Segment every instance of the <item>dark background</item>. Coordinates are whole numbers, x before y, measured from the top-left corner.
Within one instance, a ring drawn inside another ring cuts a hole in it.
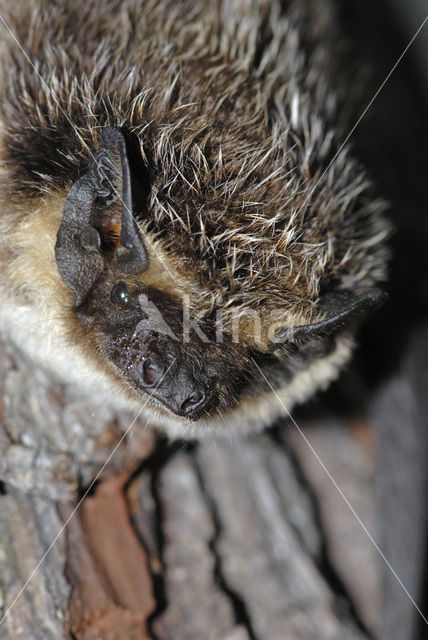
[[[378,473],[377,484],[381,531],[381,548],[426,616],[428,609],[427,517],[428,505],[427,482],[428,454],[428,110],[428,24],[427,22],[351,137],[351,143],[377,185],[379,194],[390,203],[388,214],[395,228],[391,241],[392,253],[387,304],[369,318],[360,334],[360,348],[352,368],[331,392],[344,411],[359,413],[363,406],[372,420],[377,439]],[[367,104],[386,77],[427,14],[428,4],[422,0],[378,0],[344,0],[340,3],[343,21],[362,63],[369,69]],[[427,627],[390,571],[384,565],[385,605],[383,638],[390,640],[426,639]]]

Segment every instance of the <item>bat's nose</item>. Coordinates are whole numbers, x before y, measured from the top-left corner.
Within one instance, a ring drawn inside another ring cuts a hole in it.
[[[186,397],[180,402],[181,398],[179,397],[177,398],[179,405],[177,408],[177,413],[186,417],[191,418],[199,415],[204,406],[206,400],[206,396],[205,392],[200,389],[195,389],[187,394],[183,394],[188,397]],[[179,396],[183,396],[180,393]]]
[[[192,420],[197,420],[203,411],[208,405],[207,394],[203,384],[189,377],[183,372],[179,372],[174,376],[165,378],[158,387],[152,390],[153,396],[159,400],[177,415],[185,417]]]
[[[214,395],[214,385],[212,379],[203,368],[199,374],[195,374],[195,362],[191,360],[183,360],[174,343],[169,339],[144,341],[140,340],[137,344],[138,354],[130,370],[130,375],[137,383],[139,387],[143,389],[177,415],[193,420],[199,419],[205,410],[211,406]]]
[[[143,385],[148,388],[152,387],[160,381],[162,377],[164,372],[163,367],[154,361],[154,359],[148,358],[142,360],[140,367],[140,374]]]

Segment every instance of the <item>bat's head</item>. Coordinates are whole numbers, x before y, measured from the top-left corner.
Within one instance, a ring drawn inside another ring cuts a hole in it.
[[[73,184],[68,194],[55,248],[56,260],[61,277],[75,296],[73,312],[83,331],[110,373],[124,381],[131,394],[141,396],[179,419],[204,420],[234,412],[241,402],[288,386],[302,373],[335,356],[338,336],[343,336],[361,312],[379,302],[381,294],[373,290],[357,294],[346,291],[327,293],[319,298],[310,322],[293,322],[288,326],[268,326],[268,316],[261,305],[261,331],[258,339],[250,338],[248,329],[234,334],[229,321],[219,325],[219,309],[210,304],[196,321],[192,298],[200,299],[196,291],[184,296],[182,284],[174,284],[174,275],[158,254],[152,237],[144,236],[144,227],[135,221],[136,201],[147,202],[143,175],[135,176],[130,158],[129,143],[118,129],[108,126],[102,133],[98,149],[86,173]],[[335,374],[336,364],[307,380],[308,391]],[[305,395],[300,389],[295,392],[300,398]],[[174,274],[181,277],[179,266]]]
[[[112,372],[126,381],[135,392],[162,406],[177,416],[194,420],[213,411],[244,384],[245,370],[248,366],[248,353],[236,344],[216,346],[214,334],[183,337],[185,321],[183,301],[158,287],[150,265],[151,259],[133,215],[134,204],[130,165],[124,136],[116,128],[108,127],[103,131],[99,148],[88,171],[74,183],[68,194],[55,248],[56,260],[61,277],[74,294],[75,300],[73,311],[85,334]],[[229,364],[233,352],[239,363],[232,371]]]

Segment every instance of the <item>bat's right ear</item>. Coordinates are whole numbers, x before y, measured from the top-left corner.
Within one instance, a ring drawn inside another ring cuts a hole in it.
[[[61,277],[76,296],[75,305],[79,307],[105,268],[113,266],[124,275],[136,274],[145,270],[148,265],[147,253],[132,213],[131,177],[125,139],[122,133],[114,127],[108,127],[102,132],[99,148],[88,171],[73,184],[67,196],[62,220],[57,236],[55,248],[56,261]]]
[[[342,291],[326,294],[321,298],[318,311],[325,317],[315,323],[293,327],[285,330],[276,335],[271,346],[272,351],[281,347],[282,343],[295,343],[299,344],[314,340],[318,340],[332,334],[346,326],[354,319],[360,317],[365,313],[383,303],[387,297],[387,293],[374,289],[362,294],[355,294],[349,291]]]

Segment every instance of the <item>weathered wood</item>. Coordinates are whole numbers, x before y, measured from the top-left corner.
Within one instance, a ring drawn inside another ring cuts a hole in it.
[[[84,500],[78,514],[74,516],[71,509],[60,508],[67,524],[67,562],[66,575],[72,587],[71,601],[69,607],[69,625],[74,637],[79,640],[89,640],[101,637],[114,640],[125,637],[134,640],[147,640],[146,622],[155,605],[151,589],[151,580],[147,568],[147,558],[130,525],[123,490],[124,476],[101,480],[95,493]]]
[[[319,508],[319,514],[327,546],[326,552],[346,590],[349,594],[358,614],[366,626],[375,636],[379,633],[380,613],[382,606],[381,588],[379,571],[382,560],[368,534],[380,544],[378,527],[374,511],[375,503],[373,496],[374,470],[374,457],[357,438],[352,438],[342,424],[331,417],[329,421],[315,422],[306,426],[304,434],[321,461],[315,459],[314,454],[301,434],[293,426],[288,432],[287,439],[298,457],[308,482],[313,489]],[[322,465],[326,467],[337,485],[336,487]],[[370,431],[370,426],[366,424],[366,430]]]
[[[275,468],[291,466],[287,454],[265,435],[244,441],[220,442],[214,446],[205,445],[198,450],[198,463],[222,527],[218,542],[218,552],[221,556],[224,579],[245,604],[255,637],[276,639],[291,638],[365,638],[348,615],[342,616],[335,602],[335,594],[318,569],[316,560],[310,555],[300,533],[302,524],[293,524],[289,521],[287,505],[275,486],[276,481]],[[309,530],[317,528],[309,508],[306,515]]]
[[[343,505],[328,504],[335,491],[300,436],[285,424],[270,433],[242,439],[209,439],[197,445],[169,443],[137,422],[104,469],[103,464],[132,421],[133,417],[76,395],[25,360],[16,349],[0,345],[1,414],[0,469],[3,491],[0,500],[0,602],[5,619],[0,628],[0,637],[5,640],[28,639],[119,640],[123,638],[170,640],[362,640],[370,637],[365,628],[375,629],[376,566],[360,527]],[[334,474],[366,516],[371,510],[372,456],[344,425],[327,423],[306,432]],[[85,497],[85,491],[101,469],[101,476]],[[31,580],[13,605],[14,599],[34,571]],[[366,567],[358,568],[368,561],[372,576],[367,580]]]
[[[69,637],[65,633],[70,586],[64,574],[66,558],[65,538],[59,538],[39,568],[35,570],[51,542],[59,531],[62,524],[56,510],[55,503],[44,498],[26,495],[12,487],[8,487],[7,494],[0,497],[0,591],[1,617],[7,612],[9,613],[0,627],[0,639],[5,640],[25,639],[38,640],[56,640]]]
[[[165,544],[162,558],[166,579],[165,589],[167,594],[168,605],[158,619],[154,628],[159,637],[170,637],[179,640],[191,639],[212,640],[219,638],[239,638],[243,640],[249,638],[244,629],[236,624],[232,603],[227,595],[215,579],[216,558],[212,551],[212,543],[215,537],[215,526],[204,494],[201,489],[191,456],[180,453],[165,467],[160,480],[160,491],[163,508],[163,533]]]
[[[398,371],[385,383],[374,404],[372,411],[379,443],[379,471],[377,478],[377,492],[379,497],[380,545],[396,575],[389,567],[385,567],[383,583],[386,601],[393,605],[384,609],[381,640],[398,640],[402,638],[422,638],[426,636],[427,602],[427,574],[426,544],[428,539],[428,514],[427,505],[428,471],[427,457],[428,447],[428,326],[420,328],[409,343],[406,355]],[[425,622],[410,599],[418,605],[425,617]],[[403,585],[407,590],[409,597],[404,593]]]

